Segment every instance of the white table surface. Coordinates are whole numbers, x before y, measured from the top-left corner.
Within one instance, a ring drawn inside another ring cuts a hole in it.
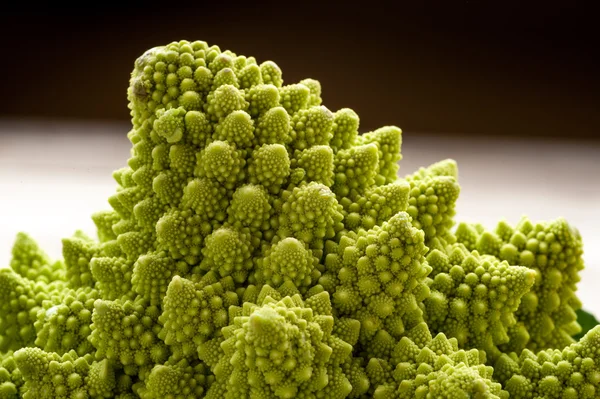
[[[583,272],[578,291],[586,309],[600,315],[600,161],[600,143],[533,139],[471,137],[459,138],[449,136],[404,132],[400,174],[406,174],[441,159],[452,158],[458,162],[461,193],[457,206],[457,221],[479,221],[491,229],[501,217],[514,224],[526,213],[532,220],[545,220],[563,216],[581,232],[584,242],[586,268]],[[8,265],[12,243],[17,232],[24,231],[33,236],[51,257],[61,257],[60,239],[80,229],[94,236],[95,228],[90,216],[95,210],[110,209],[106,200],[116,187],[111,172],[125,165],[129,156],[130,144],[127,139],[129,124],[106,124],[0,120],[0,266]]]

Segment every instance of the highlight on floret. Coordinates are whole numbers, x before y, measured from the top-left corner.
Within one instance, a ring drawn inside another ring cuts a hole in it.
[[[63,240],[63,260],[51,260],[26,233],[17,234],[9,267],[0,271],[0,399],[31,398],[170,398],[488,398],[597,397],[600,389],[599,328],[581,330],[575,314],[582,307],[575,293],[583,265],[580,233],[563,219],[534,223],[524,218],[515,228],[502,221],[493,233],[478,224],[455,223],[455,211],[460,192],[457,162],[448,158],[398,178],[402,141],[402,129],[389,125],[360,134],[360,118],[351,108],[329,109],[322,97],[324,89],[316,79],[285,82],[283,71],[272,61],[261,61],[199,41],[181,41],[149,49],[135,61],[127,94],[132,125],[127,136],[132,144],[130,160],[112,174],[117,186],[105,209],[92,214],[97,239],[78,231]],[[588,331],[578,343],[572,336]]]

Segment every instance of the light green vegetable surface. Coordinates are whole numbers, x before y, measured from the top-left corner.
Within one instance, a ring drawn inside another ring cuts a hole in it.
[[[535,222],[524,218],[514,227],[501,220],[495,231],[455,221],[455,204],[460,193],[457,164],[448,158],[399,179],[401,129],[390,125],[359,135],[359,116],[350,109],[331,110],[322,104],[320,83],[312,79],[284,83],[281,69],[272,61],[261,62],[205,43],[181,41],[149,50],[136,60],[127,91],[131,113],[131,159],[113,175],[119,187],[107,201],[111,208],[91,215],[97,227],[97,239],[78,232],[63,241],[63,260],[52,261],[25,232],[17,236],[9,269],[0,270],[0,398],[255,398],[600,398],[600,328],[587,319],[585,336],[572,339],[582,331],[576,317],[581,305],[574,292],[583,266],[581,236],[563,219]]]

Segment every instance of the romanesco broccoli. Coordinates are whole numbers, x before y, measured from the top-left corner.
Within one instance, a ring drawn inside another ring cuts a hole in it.
[[[63,260],[52,261],[26,233],[16,236],[10,269],[0,270],[0,399],[27,398],[220,398],[513,398],[593,398],[600,392],[600,326],[589,331],[578,343],[571,337],[580,331],[574,312],[582,307],[574,292],[583,265],[581,236],[563,219],[535,224],[524,218],[515,228],[502,221],[493,233],[476,224],[455,224],[455,209],[460,191],[457,163],[448,158],[399,179],[402,130],[390,125],[359,135],[359,116],[349,108],[331,110],[323,103],[321,83],[311,78],[285,84],[282,70],[272,61],[261,62],[201,41],[180,41],[148,50],[135,61],[127,93],[133,126],[127,135],[133,146],[127,164],[112,174],[118,188],[106,203],[111,208],[93,213],[97,240],[79,231],[63,240]]]

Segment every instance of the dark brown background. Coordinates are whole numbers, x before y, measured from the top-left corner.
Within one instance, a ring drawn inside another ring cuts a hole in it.
[[[584,2],[439,1],[381,2],[362,0],[353,5],[322,4],[294,1],[294,8],[281,2],[223,1],[213,0],[210,4],[189,1],[190,7],[179,6],[180,2],[138,2],[123,6],[105,6],[85,11],[53,5],[45,8],[29,4],[11,4],[0,16],[2,93],[0,97],[0,118],[35,118],[127,120],[126,89],[134,60],[148,48],[181,39],[203,40],[240,54],[255,56],[259,62],[272,58],[283,69],[285,82],[290,84],[308,76],[320,80],[323,86],[324,104],[333,110],[343,107],[353,108],[361,116],[362,132],[387,124],[396,124],[406,131],[474,134],[593,138],[600,138],[600,89],[596,15]]]

